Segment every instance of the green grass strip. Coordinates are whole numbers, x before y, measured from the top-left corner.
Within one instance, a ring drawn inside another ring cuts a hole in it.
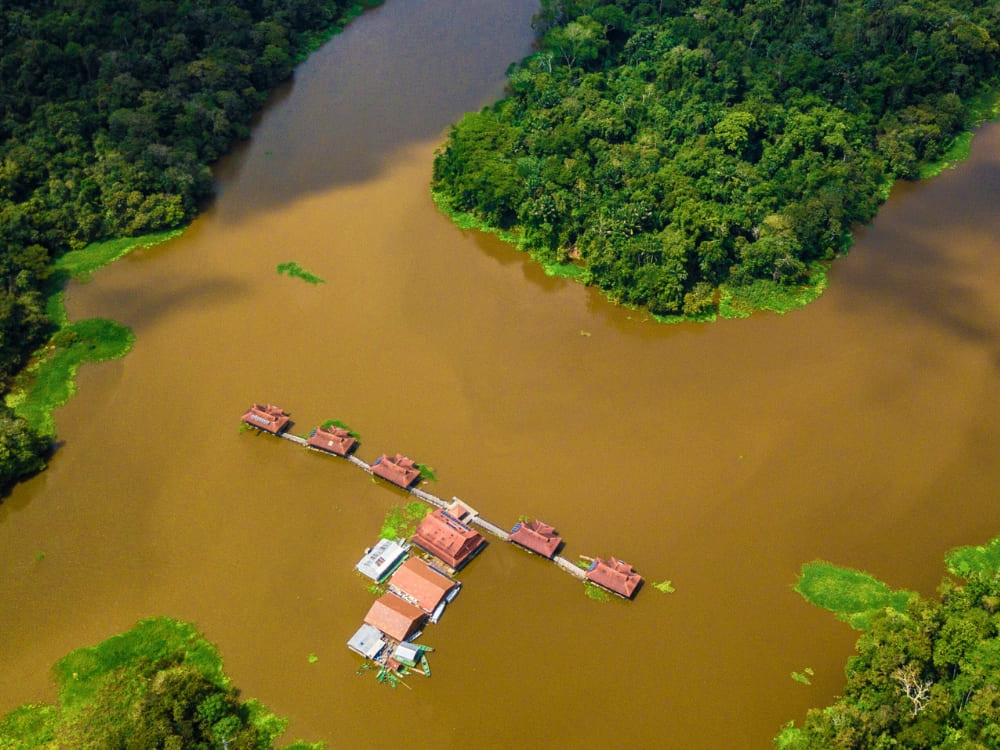
[[[828,263],[814,262],[808,266],[809,275],[807,280],[801,284],[789,285],[765,279],[754,280],[751,284],[743,286],[724,284],[720,287],[719,315],[724,318],[746,318],[754,312],[764,310],[782,314],[801,308],[818,298],[828,286]]]
[[[119,238],[90,244],[79,250],[70,251],[57,259],[54,264],[56,272],[62,272],[68,278],[72,278],[84,283],[91,278],[92,273],[139,248],[146,248],[180,236],[183,230],[175,229],[135,237]]]
[[[385,516],[380,534],[382,538],[394,540],[401,538],[409,538],[415,531],[418,524],[431,510],[429,506],[420,501],[414,501],[402,506],[396,506],[390,509]]]
[[[184,662],[196,668],[215,684],[223,686],[229,683],[223,672],[221,659],[215,647],[196,631],[193,625],[163,617],[140,621],[133,629],[110,638],[95,646],[75,650],[58,661],[53,669],[59,683],[59,699],[64,711],[71,711],[85,706],[105,684],[105,680],[141,662],[155,663],[182,655]]]
[[[903,590],[894,590],[868,573],[848,568],[840,567],[826,561],[815,561],[803,565],[795,590],[809,602],[830,611],[857,630],[867,630],[871,615],[890,607],[902,614],[914,592]]]
[[[966,160],[971,152],[971,144],[974,134],[971,129],[961,133],[955,137],[949,147],[942,153],[941,157],[920,167],[918,174],[920,179],[928,179],[938,175],[947,169],[952,169],[959,163]],[[995,120],[1000,114],[1000,92],[986,90],[971,100],[967,104],[969,111],[969,126],[973,129],[985,122]]]
[[[325,283],[325,280],[301,267],[298,263],[291,261],[282,263],[277,266],[277,271],[279,275],[286,275],[297,278],[314,285],[318,284]]]
[[[175,229],[136,237],[122,238],[90,244],[81,249],[68,252],[55,261],[45,309],[57,331],[48,343],[33,354],[33,363],[20,374],[14,387],[5,397],[6,404],[42,434],[54,436],[56,432],[53,411],[66,403],[75,390],[74,378],[80,365],[89,362],[100,362],[124,356],[132,347],[135,337],[130,329],[113,321],[97,318],[70,323],[66,312],[64,286],[71,278],[85,284],[94,272],[138,248],[150,247],[179,236],[183,230]]]
[[[18,415],[24,418],[38,431],[47,435],[56,435],[53,411],[66,403],[75,390],[74,378],[79,367],[88,362],[100,362],[124,356],[132,347],[135,337],[129,328],[107,319],[94,318],[67,324],[62,327],[52,340],[42,356],[20,377],[18,386],[7,395],[6,402]]]
[[[948,552],[945,559],[947,569],[951,574],[970,581],[978,579],[991,579],[1000,572],[1000,536],[991,540],[988,544],[981,546],[967,546],[956,548]]]

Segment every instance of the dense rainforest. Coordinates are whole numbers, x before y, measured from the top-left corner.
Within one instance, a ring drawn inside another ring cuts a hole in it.
[[[295,62],[360,8],[353,0],[5,0],[0,17],[0,389],[5,394],[33,351],[53,333],[46,301],[54,259],[99,239],[130,236],[185,224],[212,190],[209,166],[237,139],[247,137],[249,121],[273,86],[290,75]],[[0,488],[41,468],[51,440],[0,404]]]
[[[996,3],[967,0],[544,0],[534,20],[540,50],[508,70],[507,98],[454,125],[434,164],[433,189],[447,211],[471,214],[488,227],[513,231],[544,262],[578,261],[584,278],[617,302],[644,306],[657,315],[712,316],[721,299],[716,290],[759,288],[779,296],[804,283],[850,243],[849,227],[870,221],[895,178],[915,178],[921,165],[938,158],[955,136],[970,125],[970,103],[996,89],[1000,11]]]
[[[992,750],[1000,746],[1000,537],[984,547],[964,547],[953,551],[945,558],[950,576],[940,586],[938,599],[912,595],[903,607],[886,606],[871,612],[846,671],[847,682],[843,696],[827,708],[810,710],[802,728],[787,726],[775,740],[778,750],[876,750],[892,748],[919,750]]]
[[[35,750],[63,748],[97,748],[111,750],[271,750],[289,722],[272,713],[256,699],[244,700],[225,674],[218,650],[189,624],[163,617],[140,621],[132,629],[92,647],[79,648],[59,660],[53,670],[59,688],[57,705],[27,704],[0,718],[0,750]],[[283,750],[323,750],[324,744],[296,741]]]

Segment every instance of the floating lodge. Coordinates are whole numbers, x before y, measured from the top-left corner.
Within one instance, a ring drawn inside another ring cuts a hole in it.
[[[485,548],[487,542],[474,525],[529,552],[545,557],[579,580],[591,583],[626,599],[632,599],[642,586],[643,578],[631,565],[615,557],[593,559],[586,571],[558,554],[564,542],[553,527],[539,520],[519,521],[509,532],[487,520],[463,502],[454,498],[451,503],[416,487],[421,474],[417,463],[403,454],[382,454],[371,466],[353,454],[359,442],[347,429],[334,426],[319,426],[306,438],[288,433],[290,414],[277,406],[255,404],[241,417],[245,425],[326,454],[343,457],[358,467],[405,490],[436,508],[420,522],[410,541],[380,539],[355,566],[358,571],[378,584],[387,583],[388,591],[373,603],[359,629],[348,642],[348,647],[365,658],[393,670],[407,666],[429,676],[426,654],[430,647],[413,643],[426,623],[436,623],[448,603],[457,595],[462,585],[452,577]],[[414,546],[428,556],[431,562],[409,556]]]
[[[358,441],[345,429],[334,426],[319,426],[311,433],[306,442],[309,447],[321,451],[344,457],[350,454],[358,445]]]
[[[250,408],[242,417],[242,421],[246,424],[257,429],[279,436],[290,424],[290,415],[279,407],[269,404],[265,405],[253,404]]]

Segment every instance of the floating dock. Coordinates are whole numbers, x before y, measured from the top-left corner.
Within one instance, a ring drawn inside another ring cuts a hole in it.
[[[460,501],[456,498],[447,501],[415,485],[402,489],[417,498],[438,509],[447,510]],[[463,522],[469,525],[474,525],[504,541],[509,541],[510,535],[504,528],[482,517],[477,512],[473,512]],[[581,581],[586,581],[586,571],[566,558],[555,554],[551,559],[557,568]],[[275,433],[260,427],[244,419],[245,423],[267,434],[271,434],[311,450],[315,450],[308,444],[307,439],[286,431]],[[344,456],[316,450],[320,455],[328,455],[345,460],[369,474],[374,476],[372,466],[353,453]]]

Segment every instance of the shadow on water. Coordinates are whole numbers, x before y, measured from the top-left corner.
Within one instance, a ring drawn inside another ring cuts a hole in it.
[[[168,280],[159,280],[155,286],[129,284],[126,280],[118,284],[104,283],[99,303],[103,309],[114,310],[117,319],[136,329],[145,329],[155,324],[161,325],[168,321],[170,312],[184,310],[200,300],[216,305],[238,297],[247,292],[244,285],[227,278],[202,278],[181,284],[173,284]]]
[[[467,111],[476,110],[501,97],[506,67],[531,51],[530,17],[538,9],[535,0],[496,3],[489,0],[409,0],[405,3],[390,1],[358,17],[296,70],[293,81],[280,87],[269,100],[248,141],[216,165],[219,196],[233,190],[233,200],[226,200],[221,218],[234,221],[261,210],[281,206],[307,194],[368,180],[380,174],[394,153],[412,144],[445,137],[446,129]],[[496,82],[488,101],[483,101],[483,80]],[[244,195],[239,186],[252,181],[253,189]]]
[[[876,305],[910,325],[940,328],[970,344],[987,349],[994,366],[1000,369],[1000,344],[997,320],[998,310],[994,284],[984,283],[985,278],[1000,278],[1000,215],[996,213],[995,196],[1000,193],[1000,162],[974,154],[961,168],[925,182],[898,185],[891,200],[872,226],[859,230],[850,261],[834,267],[833,283],[844,283],[838,298],[848,307],[855,308]],[[1000,137],[1000,124],[986,126],[975,141],[979,152],[993,152]]]

